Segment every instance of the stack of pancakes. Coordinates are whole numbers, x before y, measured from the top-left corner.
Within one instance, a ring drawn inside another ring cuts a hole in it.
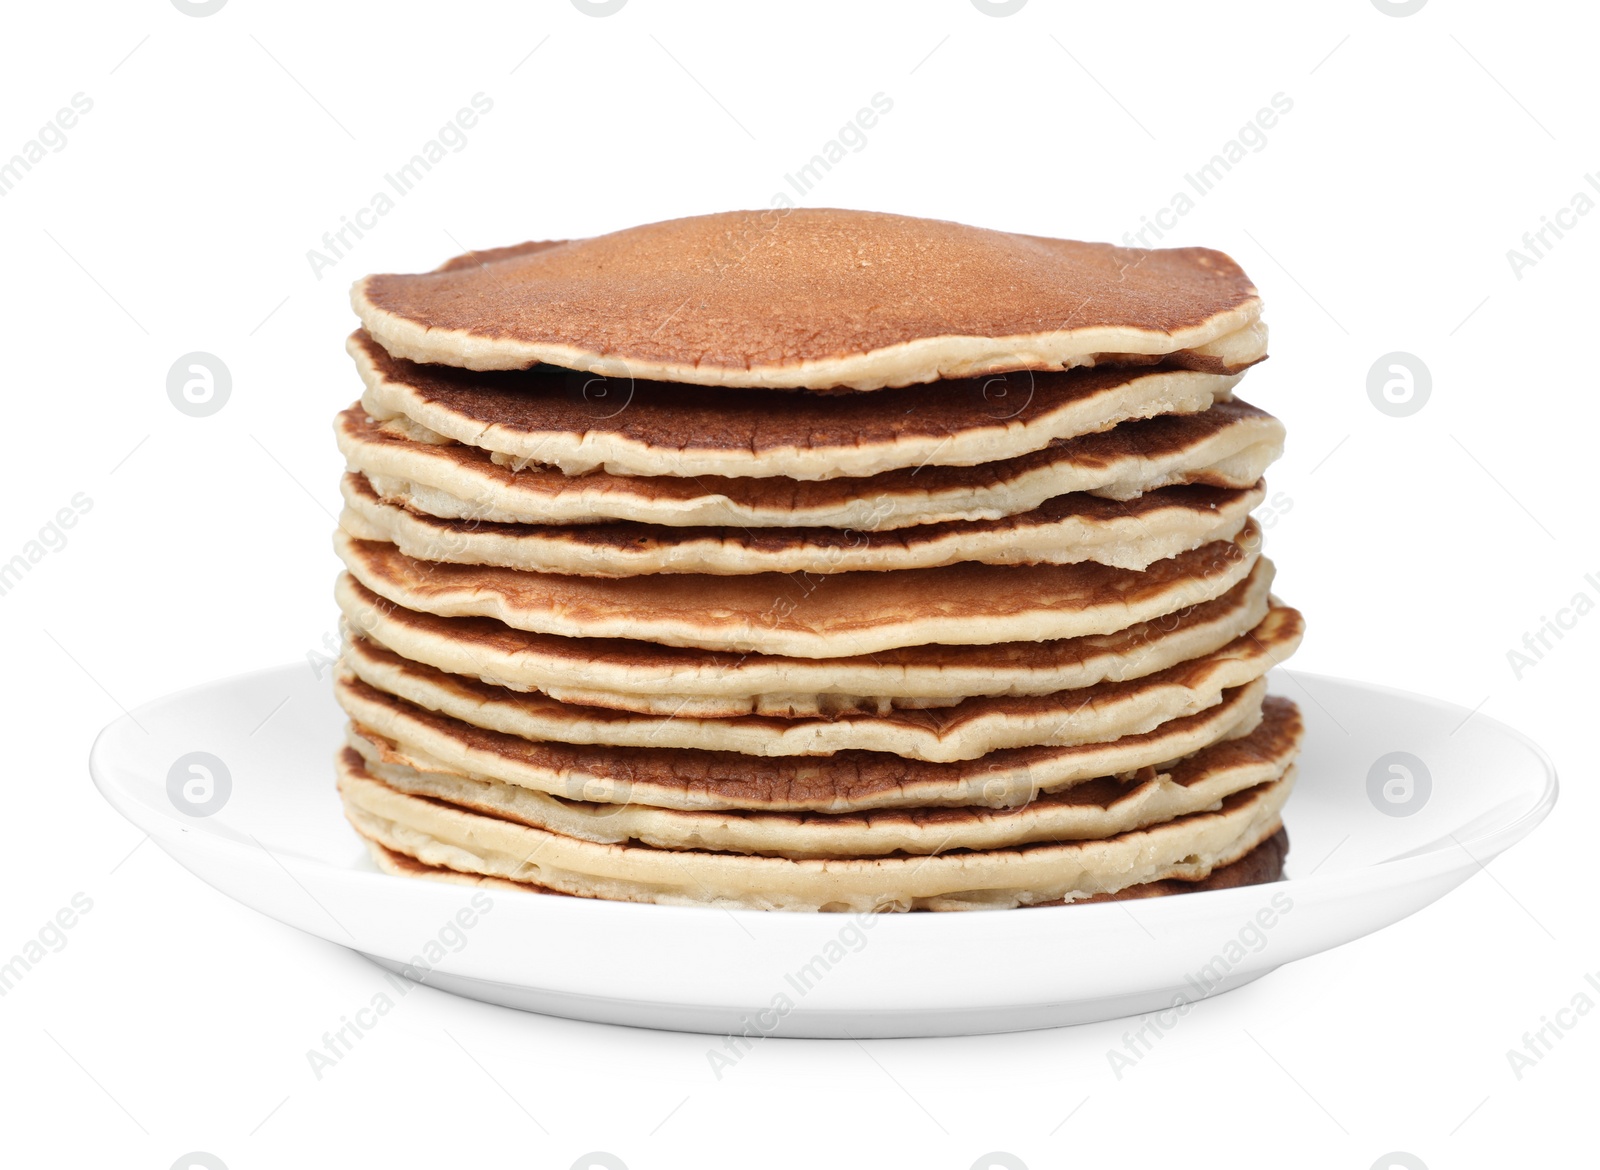
[[[1159,894],[1277,879],[1288,844],[1280,826],[1302,728],[1294,704],[1265,695],[1264,673],[1296,649],[1302,618],[1275,600],[1252,509],[1284,437],[1279,421],[1232,396],[1243,370],[1266,355],[1259,297],[1228,257],[1202,248],[1140,252],[885,215],[822,210],[704,216],[585,239],[470,253],[424,275],[366,277],[353,292],[363,327],[348,343],[366,391],[335,423],[346,463],[337,594],[348,634],[335,689],[351,725],[337,764],[345,813],[386,871],[620,900],[801,910],[998,908]]]

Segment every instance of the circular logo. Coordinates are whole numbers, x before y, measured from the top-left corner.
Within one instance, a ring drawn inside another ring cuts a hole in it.
[[[604,778],[581,772],[570,772],[565,778],[562,795],[566,800],[593,804],[590,815],[597,818],[607,818],[624,810],[631,800],[631,782],[625,777],[621,779]]]
[[[601,421],[620,415],[631,403],[635,390],[634,380],[630,375],[608,376],[592,372],[570,371],[563,375],[569,400],[579,405],[582,411],[590,420]]]
[[[1367,393],[1374,406],[1383,413],[1393,417],[1404,417],[1417,413],[1426,403],[1431,393],[1431,375],[1423,360],[1402,350],[1383,355],[1374,362],[1367,375]]]
[[[1425,6],[1428,0],[1372,0],[1373,7],[1383,14],[1393,17],[1405,17],[1415,14]]]
[[[976,379],[982,410],[997,421],[1018,417],[1031,403],[1035,392],[1035,380],[1032,370],[1023,369],[987,375]]]
[[[205,417],[216,413],[225,405],[231,392],[231,374],[220,358],[201,350],[184,355],[176,360],[168,371],[166,382],[168,397],[179,411],[192,417]]]
[[[180,1156],[172,1165],[171,1170],[227,1170],[225,1163],[218,1157],[207,1152],[195,1151]]]
[[[571,0],[573,7],[585,15],[593,17],[603,17],[615,14],[625,6],[628,0]]]
[[[1397,751],[1384,754],[1372,764],[1367,777],[1367,790],[1370,802],[1379,812],[1392,817],[1407,817],[1421,810],[1428,802],[1432,790],[1431,774],[1422,760],[1411,753]]]
[[[1003,17],[1012,15],[1021,10],[1028,0],[971,0],[973,7],[981,13],[993,17]]]
[[[221,10],[228,0],[171,0],[173,7],[182,14],[193,17],[204,17],[212,15]]]
[[[1031,802],[1036,796],[1036,790],[1030,771],[1026,765],[1008,768],[1000,765],[991,765],[987,776],[983,782],[978,803],[987,807],[1011,810],[1022,808]]]
[[[993,1151],[980,1156],[974,1162],[969,1170],[1027,1170],[1026,1164],[1017,1156],[1008,1152],[1000,1151]]]
[[[186,754],[175,761],[168,770],[167,791],[170,801],[177,810],[188,816],[199,818],[213,815],[225,806],[231,794],[231,774],[223,761],[211,753],[197,751]]]
[[[1418,1156],[1402,1151],[1393,1151],[1378,1158],[1372,1165],[1371,1170],[1428,1170],[1426,1165]],[[1417,7],[1422,6],[1418,2]]]
[[[626,1164],[616,1155],[602,1151],[593,1151],[582,1155],[574,1161],[570,1170],[616,1170],[627,1170]]]

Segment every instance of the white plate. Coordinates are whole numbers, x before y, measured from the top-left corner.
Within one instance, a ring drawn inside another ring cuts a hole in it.
[[[1297,787],[1285,815],[1292,842],[1287,881],[1270,885],[1118,903],[993,912],[856,917],[655,906],[496,891],[382,875],[342,816],[331,773],[343,721],[324,680],[300,663],[226,680],[160,699],[107,726],[94,745],[89,766],[102,795],[184,866],[220,891],[278,920],[363,953],[393,970],[431,952],[442,959],[414,969],[430,986],[508,1006],[581,1019],[721,1034],[866,1037],[959,1034],[1057,1026],[1158,1010],[1242,985],[1286,962],[1341,944],[1404,918],[1447,892],[1539,824],[1557,798],[1554,769],[1538,746],[1496,721],[1434,699],[1322,676],[1276,672],[1273,689],[1298,699],[1309,726]],[[188,756],[203,752],[221,762],[209,794]],[[1411,753],[1411,796],[1382,756]]]

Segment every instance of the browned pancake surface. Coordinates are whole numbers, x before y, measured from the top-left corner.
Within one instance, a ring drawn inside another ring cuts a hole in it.
[[[1195,881],[1171,879],[1135,885],[1113,893],[1096,895],[1070,903],[1074,905],[1137,899],[1234,888],[1281,881],[1289,846],[1287,830],[1280,826],[1277,832],[1235,862],[1215,869],[1206,878]],[[1038,903],[1032,908],[1063,903]],[[539,887],[532,887],[540,892],[552,892]]]
[[[1236,888],[1280,881],[1289,848],[1288,832],[1281,825],[1277,832],[1233,863],[1215,869],[1206,878],[1195,881],[1165,880],[1134,885],[1113,893],[1096,895],[1074,901],[1071,906]],[[407,855],[396,852],[374,842],[368,842],[387,870],[398,875],[473,882],[561,897],[580,897],[533,883],[486,877],[422,863]],[[1028,909],[1064,905],[1060,901],[1032,904]]]
[[[627,621],[643,629],[682,623],[696,632],[694,644],[719,649],[717,638],[752,637],[765,631],[806,640],[840,639],[831,658],[862,650],[848,639],[873,633],[879,643],[866,652],[937,641],[979,643],[1016,640],[985,635],[1000,619],[1104,608],[1122,613],[1148,605],[1167,604],[1167,612],[1221,595],[1246,573],[1259,554],[1260,531],[1252,522],[1235,541],[1216,541],[1132,572],[1098,564],[995,566],[974,563],[883,573],[707,575],[690,574],[613,578],[573,577],[495,567],[420,561],[407,556],[392,544],[335,535],[335,546],[359,581],[373,591],[418,609],[432,610],[435,598],[452,607],[462,598],[475,605],[492,603],[522,627],[561,633],[567,628]],[[954,637],[920,639],[907,632],[923,620],[952,628]],[[662,633],[646,640],[683,644],[683,639]],[[896,643],[881,634],[884,629],[895,631]]]
[[[787,213],[731,212],[647,225],[590,239],[501,248],[423,275],[372,275],[363,284],[370,306],[426,329],[576,349],[621,359],[717,370],[783,367],[877,351],[918,339],[963,336],[1002,338],[1070,329],[1132,329],[1155,335],[1193,329],[1256,301],[1256,291],[1238,265],[1223,253],[1197,248],[1149,251],[1023,235],[893,215],[826,209],[797,209]]]
[[[1105,745],[1005,749],[972,761],[941,763],[914,760],[884,752],[845,751],[826,757],[754,757],[735,753],[689,749],[605,747],[533,741],[473,726],[393,697],[356,679],[340,679],[335,688],[360,702],[388,708],[475,751],[495,755],[561,779],[564,787],[580,793],[590,781],[602,787],[631,792],[647,804],[652,793],[671,793],[674,808],[686,804],[678,796],[702,800],[706,807],[841,809],[901,789],[960,788],[973,777],[989,777],[1013,789],[1009,778],[1024,777],[1059,761],[1100,756]],[[1187,729],[1230,715],[1228,709],[1245,701],[1245,687],[1225,692],[1222,708],[1172,721],[1146,733],[1123,737],[1117,744],[1132,746],[1181,734]],[[1290,701],[1269,695],[1263,703],[1263,724],[1274,718],[1282,734],[1299,738],[1300,716]],[[1212,746],[1238,753],[1281,750],[1282,742],[1265,735],[1251,740],[1227,740]],[[384,737],[358,724],[359,733],[380,744]]]
[[[969,725],[1004,718],[1055,723],[1064,730],[1076,715],[1163,688],[1226,694],[1215,680],[1245,661],[1255,676],[1292,655],[1304,633],[1303,615],[1290,607],[1276,605],[1259,625],[1215,652],[1139,678],[1042,695],[969,697],[947,706],[896,709],[886,713],[845,712],[817,717],[786,717],[752,714],[691,721],[704,727],[719,726],[773,736],[810,726],[863,727],[891,735],[897,728],[942,739],[958,737]],[[515,691],[471,676],[451,674],[405,658],[366,637],[353,636],[346,645],[343,663],[356,674],[407,696],[415,688],[425,694],[446,693],[476,713],[489,708],[525,712],[530,719],[547,720],[570,732],[576,722],[589,723],[585,737],[610,724],[621,728],[657,726],[662,717],[563,702],[536,691]],[[666,719],[680,727],[692,724],[687,716]]]
[[[422,445],[389,432],[357,404],[338,415],[335,428],[350,440],[401,450],[419,450],[430,457],[467,466],[499,483],[550,495],[601,488],[666,500],[691,500],[717,494],[754,508],[804,510],[851,500],[993,488],[1054,463],[1101,469],[1136,458],[1158,460],[1181,454],[1235,423],[1271,419],[1270,414],[1242,401],[1229,399],[1202,411],[1129,421],[1097,434],[1056,440],[1043,449],[1010,459],[963,467],[932,465],[865,476],[803,481],[786,477],[626,476],[597,471],[576,477],[537,463],[517,468],[496,462],[487,450],[464,444]],[[741,394],[713,417],[677,418],[669,402],[653,413],[644,402],[608,420],[594,416],[605,412],[579,397],[545,394],[536,388],[542,377],[531,372],[487,374],[397,362],[383,355],[393,367],[410,366],[437,390],[453,382],[457,389],[429,395],[462,410],[468,417],[497,425],[512,425],[505,415],[514,410],[529,428],[582,433],[616,424],[641,441],[662,445],[714,442],[723,446],[760,450],[766,441],[786,446],[817,432],[797,418],[792,431],[782,432],[784,416],[740,409],[752,391]],[[865,412],[859,419],[873,431],[928,423],[933,434],[955,433],[961,421],[934,417],[940,412],[913,404],[897,414]],[[475,380],[521,380],[535,385],[526,395],[471,388]],[[809,411],[814,406],[787,393],[773,409]],[[1190,480],[1222,487],[1243,487],[1197,470]],[[853,396],[825,400],[852,409]],[[902,392],[880,391],[875,402]],[[939,391],[938,384],[921,389],[923,396]],[[362,345],[382,353],[368,338]]]
[[[1198,484],[1160,488],[1123,502],[1084,493],[1069,493],[1050,499],[1033,510],[997,520],[939,522],[875,532],[816,527],[664,526],[631,521],[570,525],[543,525],[440,518],[407,508],[403,501],[386,501],[360,472],[346,476],[346,488],[357,500],[404,507],[415,523],[433,531],[447,548],[458,538],[479,535],[557,541],[602,552],[637,552],[700,541],[718,542],[759,554],[775,554],[807,545],[825,554],[894,549],[911,549],[967,534],[1013,533],[1021,537],[1030,529],[1075,520],[1092,525],[1124,520],[1140,524],[1155,522],[1163,512],[1214,516],[1230,509],[1240,518],[1260,489],[1224,488]]]
[[[410,388],[418,397],[464,418],[535,437],[605,432],[656,448],[753,451],[888,445],[913,437],[943,437],[986,428],[1022,426],[1143,377],[1158,376],[1168,366],[1079,368],[955,379],[858,395],[817,394],[801,391],[714,387],[599,375],[549,366],[513,371],[477,371],[392,357],[365,330],[357,330],[348,344],[387,381]]]

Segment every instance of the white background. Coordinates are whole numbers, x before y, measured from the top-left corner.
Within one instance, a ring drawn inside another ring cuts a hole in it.
[[[1035,1167],[1085,1163],[1359,1167],[1397,1148],[1436,1168],[1531,1163],[1587,1128],[1600,1056],[1600,1018],[1590,1016],[1518,1081],[1505,1056],[1600,969],[1592,889],[1593,733],[1600,617],[1589,615],[1519,681],[1506,653],[1600,573],[1591,472],[1599,416],[1590,348],[1600,214],[1585,219],[1518,280],[1505,255],[1597,169],[1591,8],[1436,2],[1398,19],[1369,3],[1060,4],[1034,0],[1012,17],[984,16],[967,0],[778,6],[638,0],[600,20],[567,3],[231,3],[209,18],[186,17],[165,0],[10,7],[5,18],[0,160],[19,148],[79,91],[94,107],[0,202],[7,433],[0,560],[9,558],[80,491],[94,506],[0,603],[6,665],[7,791],[0,957],[11,955],[79,891],[94,908],[0,1003],[0,1126],[7,1164],[168,1167],[184,1151],[208,1150],[231,1167],[494,1164],[567,1167],[583,1151],[608,1150],[631,1166],[968,1165],[997,1148]],[[1239,258],[1266,296],[1274,357],[1246,379],[1244,396],[1286,419],[1291,446],[1270,481],[1293,502],[1269,532],[1281,591],[1312,623],[1297,666],[1438,694],[1525,729],[1549,749],[1567,782],[1556,814],[1533,838],[1415,918],[1206,1004],[1121,1082],[1106,1062],[1126,1024],[953,1041],[767,1042],[719,1083],[707,1070],[704,1039],[525,1016],[420,990],[320,1083],[304,1052],[372,989],[374,967],[232,903],[183,871],[100,800],[83,769],[92,735],[122,709],[205,679],[305,657],[335,625],[328,540],[340,466],[328,422],[358,391],[345,354],[348,282],[368,271],[419,271],[464,248],[591,234],[676,215],[764,205],[794,171],[879,91],[894,108],[804,202],[904,212],[1042,234],[1120,241],[1279,92],[1294,108],[1164,241],[1218,246]],[[495,102],[468,140],[319,281],[305,255],[476,92]],[[233,372],[232,399],[212,418],[186,418],[166,398],[167,368],[194,349],[218,354]],[[1388,418],[1367,400],[1368,367],[1394,349],[1416,353],[1433,373],[1432,399],[1411,418]]]

